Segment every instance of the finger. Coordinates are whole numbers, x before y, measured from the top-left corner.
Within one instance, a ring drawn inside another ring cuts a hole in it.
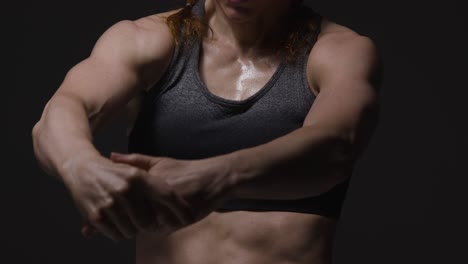
[[[102,216],[102,217],[99,221],[95,221],[90,224],[102,234],[115,242],[117,242],[125,238],[124,237],[123,235],[110,220],[107,216]]]
[[[154,220],[154,212],[151,208],[147,199],[143,196],[141,192],[134,187],[127,195],[127,197],[120,196],[120,195],[116,197],[118,202],[128,216],[130,221],[137,230],[138,231],[143,231],[147,229],[151,225]]]
[[[182,219],[184,219],[188,222],[185,224],[190,224],[196,221],[195,213],[192,209],[192,206],[177,192],[174,191],[173,194],[173,199],[179,207],[180,209]]]
[[[172,221],[170,222],[175,224],[173,225],[177,227],[186,226],[194,222],[195,222],[195,217],[190,206],[180,195],[175,192],[171,192],[168,199],[163,200],[159,201],[168,208],[172,213],[172,214],[167,215],[167,221]]]
[[[190,206],[178,193],[173,190],[167,189],[169,190],[162,189],[156,192],[150,188],[146,185],[143,185],[143,191],[149,198],[153,206],[159,207],[164,211],[165,219],[169,223],[175,226],[185,226],[191,223],[195,222],[195,218]]]
[[[124,237],[128,239],[133,238],[137,232],[137,229],[133,224],[123,208],[119,206],[119,202],[118,204],[117,202],[116,207],[105,209],[104,212],[111,221]]]
[[[155,221],[154,225],[155,224],[154,228],[158,230],[166,229],[170,230],[171,229],[177,229],[185,225],[183,223],[180,219],[174,212],[174,210],[169,208],[168,206],[161,202],[156,202],[152,205],[156,213]]]
[[[154,222],[153,223],[148,231],[156,232],[161,235],[165,235],[169,234],[174,231],[184,226],[180,222],[179,218],[175,216],[172,210],[168,209],[169,208],[161,203],[153,203],[153,209],[156,213],[155,214]]]
[[[135,166],[145,170],[149,170],[152,167],[157,163],[158,163],[161,158],[154,157],[135,153],[133,154],[124,154],[113,152],[111,154],[111,159],[113,162],[124,163],[126,164]]]
[[[174,226],[185,225],[184,220],[181,213],[177,212],[180,210],[178,205],[173,203],[170,197],[170,191],[165,194],[161,192],[156,192],[145,186],[144,191],[150,200],[151,207],[156,213],[157,218],[162,221],[166,225]]]

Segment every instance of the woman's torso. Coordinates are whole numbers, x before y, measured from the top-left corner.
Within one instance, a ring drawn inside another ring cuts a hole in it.
[[[139,234],[136,240],[136,246],[137,264],[154,264],[158,263],[177,264],[181,263],[186,264],[234,263],[253,264],[267,263],[271,264],[282,263],[293,263],[302,264],[309,263],[320,264],[331,263],[331,252],[337,220],[332,218],[316,214],[294,212],[276,211],[259,212],[239,210],[226,212],[216,211],[194,224],[186,227],[175,232],[163,239],[156,234],[146,233]],[[203,50],[209,48],[209,52],[203,52],[200,56],[200,75],[210,92],[215,95],[220,97],[238,101],[246,99],[258,92],[271,77],[278,65],[274,60],[263,62],[258,59],[255,71],[251,73],[254,78],[244,78],[242,70],[227,51],[227,56],[215,56],[221,52],[213,43],[203,42]],[[140,108],[141,98],[136,97],[128,107],[129,117],[129,128],[133,127]],[[321,29],[321,35],[337,31],[351,31],[323,18]],[[318,95],[319,89],[314,84],[313,78],[306,78],[313,95]],[[243,80],[248,89],[239,89],[239,80]],[[309,62],[307,66],[307,72],[314,66]],[[220,89],[213,83],[224,83]],[[204,72],[210,72],[212,75],[205,75]],[[223,71],[216,70],[223,66]]]

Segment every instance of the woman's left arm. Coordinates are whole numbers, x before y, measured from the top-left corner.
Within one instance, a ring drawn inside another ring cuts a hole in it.
[[[237,198],[268,199],[295,199],[322,194],[350,176],[355,162],[371,137],[378,120],[378,88],[381,71],[381,66],[375,46],[369,38],[361,36],[324,36],[316,45],[309,56],[309,79],[314,81],[320,90],[304,122],[303,127],[263,145],[234,152],[223,157],[231,160],[232,166],[229,182],[234,185],[233,194]]]

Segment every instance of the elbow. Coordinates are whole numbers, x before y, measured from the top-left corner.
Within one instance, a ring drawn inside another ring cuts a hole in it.
[[[335,129],[322,129],[322,133],[320,133],[320,140],[323,147],[322,151],[320,151],[322,157],[327,159],[326,160],[325,164],[335,167],[341,167],[353,161],[353,150],[355,143],[355,138],[354,133],[350,132],[346,132]],[[322,154],[327,153],[324,155]]]
[[[332,187],[347,180],[351,176],[355,162],[355,159],[353,151],[355,143],[352,135],[344,133],[327,133],[325,142],[323,151],[319,151],[319,157],[320,165],[323,177],[324,184],[327,190]]]
[[[42,113],[41,117],[38,122],[36,122],[32,129],[31,133],[33,142],[34,143],[37,139],[40,133],[44,117],[50,105],[50,102],[52,101],[48,101],[45,106]]]
[[[39,136],[40,132],[42,123],[41,124],[41,120],[39,120],[33,127],[31,133],[32,142],[34,151],[35,154],[36,152],[37,143]]]
[[[34,157],[36,161],[36,163],[41,170],[50,175],[57,175],[55,172],[50,169],[50,166],[49,161],[46,155],[47,149],[46,151],[45,146],[48,144],[44,144],[44,135],[43,137],[44,131],[43,133],[44,127],[44,121],[41,119],[34,125],[31,132],[32,138],[32,148]]]
[[[335,184],[341,183],[347,180],[351,176],[355,162],[355,158],[353,154],[353,147],[354,143],[351,137],[337,137],[334,141],[333,147],[330,152],[330,156],[328,170],[329,172],[327,177]]]
[[[39,121],[33,126],[32,130],[31,135],[32,133],[32,142],[33,154],[38,165],[42,170],[46,171],[45,167],[44,167],[42,159],[41,159],[39,137],[41,129],[42,124],[41,121]]]
[[[353,151],[356,140],[355,133],[322,126],[315,125],[313,126],[306,126],[302,128],[305,129],[305,133],[311,136],[310,142],[314,146],[310,146],[314,160],[315,160],[324,167],[332,168],[335,167],[343,167],[348,166],[353,163],[354,158]]]
[[[41,147],[41,138],[43,133],[44,135],[44,129],[45,123],[44,119],[48,109],[50,105],[50,100],[45,106],[42,114],[40,119],[36,122],[32,128],[31,133],[32,144],[33,152],[34,155],[41,168],[44,169],[43,164],[43,160],[41,157],[41,152],[42,154]]]
[[[343,183],[351,177],[354,167],[354,160],[352,154],[352,145],[348,139],[340,137],[332,139],[327,150],[328,155],[323,155],[317,167],[320,176],[317,182],[317,187],[318,188],[316,195],[322,194],[328,192],[337,185]]]
[[[34,143],[37,138],[39,133],[39,132],[41,124],[41,123],[40,119],[33,127],[31,133],[32,139]]]
[[[35,123],[32,129],[31,134],[34,152],[36,155],[37,145],[38,145],[37,143],[42,130],[44,120],[43,122],[43,120],[47,110],[50,104],[50,100],[45,106],[42,114],[41,117],[38,122]]]
[[[38,121],[33,127],[31,133],[32,139],[32,143],[33,153],[37,161],[40,163],[40,152],[39,145],[41,129],[42,124],[41,121]]]

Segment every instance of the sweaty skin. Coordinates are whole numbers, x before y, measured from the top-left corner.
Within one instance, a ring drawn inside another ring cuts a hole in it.
[[[337,221],[320,215],[291,212],[258,212],[244,211],[222,212],[215,211],[194,224],[186,226],[166,236],[146,230],[152,217],[144,214],[145,208],[135,209],[126,220],[118,217],[125,211],[130,212],[131,205],[143,207],[145,200],[140,194],[138,179],[149,177],[147,172],[124,164],[114,163],[99,154],[92,143],[92,135],[121,108],[127,105],[128,115],[128,132],[133,127],[141,102],[140,91],[150,89],[160,78],[169,64],[174,45],[171,35],[162,18],[173,12],[144,17],[136,21],[123,21],[101,36],[90,57],[71,69],[60,88],[46,106],[42,117],[33,130],[34,150],[40,164],[45,171],[60,178],[71,192],[78,208],[95,226],[101,224],[106,236],[114,238],[129,237],[136,233],[136,264],[143,264],[263,264],[293,263],[298,264],[331,264],[331,252]],[[352,132],[359,116],[355,113],[344,114],[338,110],[358,109],[373,96],[371,86],[367,81],[367,73],[356,75],[356,69],[369,68],[367,61],[373,61],[373,50],[372,41],[345,27],[324,19],[319,37],[309,57],[307,68],[307,79],[311,90],[317,97],[303,125],[311,125],[319,119],[321,124],[332,126],[330,120],[341,123]],[[271,77],[280,61],[270,51],[252,48],[262,46],[250,41],[257,38],[256,32],[227,30],[227,22],[213,12],[215,3],[238,1],[206,0],[207,15],[216,38],[204,38],[200,60],[200,75],[208,89],[217,96],[233,100],[243,100],[255,94]],[[171,196],[171,188],[162,182],[156,182],[152,190],[157,200],[164,200],[174,212],[185,212],[186,203]],[[236,14],[234,9],[226,8],[225,13],[240,23],[244,18],[241,13]],[[262,3],[269,8],[275,3],[279,5],[287,2],[280,0],[259,1],[250,3]],[[128,229],[128,223],[134,223],[138,230]],[[243,194],[252,195],[253,191],[246,188]],[[346,178],[353,171],[348,171],[341,177]],[[284,140],[274,146],[285,146]],[[117,223],[112,227],[111,219]],[[269,152],[282,152],[278,149]],[[112,196],[121,198],[115,201]]]

